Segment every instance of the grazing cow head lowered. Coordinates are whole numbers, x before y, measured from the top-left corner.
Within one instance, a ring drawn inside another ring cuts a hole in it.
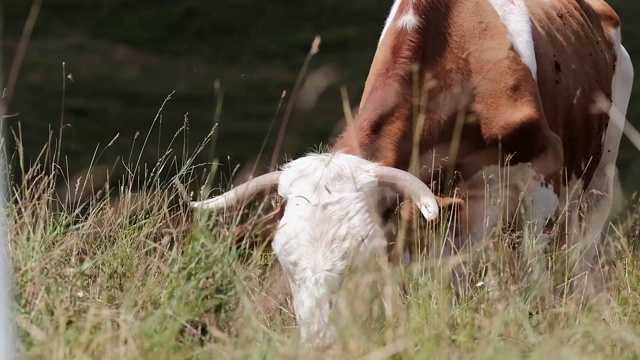
[[[194,205],[216,209],[239,201],[243,190],[252,196],[262,189],[278,187],[279,193],[289,201],[272,245],[290,278],[296,312],[304,339],[317,330],[322,338],[331,338],[323,319],[331,303],[323,297],[339,283],[340,273],[351,255],[383,245],[385,238],[380,216],[380,202],[385,206],[383,187],[405,194],[417,204],[426,218],[433,218],[438,210],[436,200],[424,183],[430,183],[439,196],[449,196],[443,188],[452,185],[464,201],[459,207],[460,225],[455,224],[443,253],[446,257],[481,244],[491,230],[499,226],[501,219],[513,219],[521,204],[529,208],[535,227],[532,238],[551,239],[544,233],[555,221],[564,245],[582,250],[576,271],[583,274],[591,268],[611,206],[615,165],[634,77],[633,63],[621,42],[620,18],[605,0],[396,0],[385,23],[365,84],[356,119],[337,139],[329,154],[309,156],[289,163],[283,170],[260,177],[223,196]],[[416,155],[419,180],[403,171],[412,167],[412,155]],[[471,106],[460,100],[458,86],[468,90]],[[438,180],[448,173],[456,175],[451,184]],[[470,112],[473,116],[460,122],[458,115]],[[604,104],[593,106],[598,94]],[[468,287],[464,277],[457,287]]]
[[[354,259],[369,258],[380,251],[385,252],[388,244],[384,228],[384,211],[391,207],[396,194],[407,197],[417,206],[425,219],[430,220],[438,216],[438,203],[428,186],[408,172],[374,163],[353,155],[341,153],[310,154],[285,164],[282,169],[255,178],[215,198],[191,203],[192,207],[206,209],[219,209],[244,203],[262,193],[275,191],[286,200],[286,206],[272,243],[273,249],[288,278],[291,287],[293,304],[302,341],[311,339],[319,345],[331,341],[332,329],[327,321],[333,302],[331,294],[339,288],[344,271]]]

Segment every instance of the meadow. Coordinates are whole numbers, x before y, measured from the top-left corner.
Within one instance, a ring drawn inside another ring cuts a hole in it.
[[[215,141],[215,125],[207,137],[188,156],[178,157],[169,152],[152,168],[140,167],[135,155],[122,165],[128,170],[116,181],[119,186],[95,188],[91,174],[73,179],[66,171],[56,145],[65,139],[57,139],[44,148],[39,164],[28,168],[18,152],[17,164],[23,182],[14,184],[9,214],[16,301],[16,317],[22,357],[38,359],[186,359],[303,358],[420,359],[443,358],[451,359],[544,358],[585,359],[637,358],[640,353],[640,258],[634,248],[638,217],[634,207],[620,214],[609,228],[605,258],[609,287],[597,296],[557,296],[556,288],[571,281],[567,265],[547,265],[539,249],[532,248],[514,264],[506,251],[492,251],[492,262],[501,281],[498,287],[481,284],[457,301],[449,288],[445,265],[421,260],[404,270],[377,271],[349,279],[347,288],[348,306],[337,309],[341,335],[335,347],[318,353],[299,344],[288,295],[288,287],[267,243],[261,239],[259,225],[246,230],[248,224],[259,224],[262,215],[252,206],[241,212],[205,213],[190,211],[187,201],[201,195],[190,184],[198,181],[204,192],[214,186],[196,169],[207,165],[215,174],[217,163],[194,163],[197,152],[207,151]],[[508,239],[499,233],[493,237],[492,250],[503,249]],[[364,297],[363,286],[371,288],[373,279],[377,291]],[[173,136],[178,143],[188,130],[186,126]],[[399,292],[400,282],[405,284],[406,293]],[[175,175],[163,177],[169,167]],[[241,231],[246,242],[237,242]],[[103,149],[96,149],[96,161]]]
[[[346,305],[335,315],[342,333],[332,349],[317,351],[299,345],[286,282],[262,230],[261,201],[237,212],[198,213],[188,208],[188,202],[227,185],[221,179],[245,169],[265,171],[279,128],[271,126],[289,113],[288,95],[300,91],[300,80],[313,71],[339,64],[343,75],[336,84],[348,83],[348,90],[329,88],[310,112],[294,111],[280,155],[295,156],[328,139],[336,120],[351,107],[345,98],[357,99],[388,5],[358,0],[349,7],[337,0],[291,7],[283,1],[259,4],[248,1],[227,1],[226,13],[213,6],[203,11],[197,0],[181,2],[180,9],[167,5],[105,1],[90,18],[87,3],[67,0],[44,7],[17,85],[7,136],[9,168],[12,180],[8,211],[19,351],[24,359],[405,359],[625,359],[640,359],[640,256],[637,249],[640,215],[632,185],[621,201],[625,204],[607,229],[607,249],[602,255],[608,286],[602,293],[564,296],[557,291],[572,281],[571,268],[559,253],[549,262],[529,237],[524,240],[525,256],[514,260],[505,248],[509,235],[497,232],[487,246],[499,284],[480,283],[457,300],[449,286],[448,265],[421,259],[406,270],[377,271],[348,280]],[[626,185],[637,182],[636,151],[627,140],[620,162]],[[4,53],[14,54],[23,23],[9,24]],[[309,65],[309,45],[319,31],[323,39],[319,56]],[[626,20],[630,52],[640,48],[634,21]],[[11,2],[4,9],[13,16],[29,13],[27,3]],[[615,2],[618,7],[637,8],[636,2]],[[258,151],[265,155],[260,164],[251,162]],[[288,24],[284,30],[275,30],[274,23]],[[629,116],[638,117],[634,103]],[[361,295],[374,287],[370,297]]]

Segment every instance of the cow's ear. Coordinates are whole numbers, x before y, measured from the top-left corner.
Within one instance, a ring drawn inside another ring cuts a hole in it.
[[[436,200],[440,208],[452,208],[463,205],[465,203],[463,199],[459,198],[447,197],[440,197],[436,196]]]
[[[447,214],[446,217],[448,217],[454,214],[459,214],[465,203],[463,199],[455,197],[435,197],[441,214]]]
[[[271,194],[271,203],[272,211],[256,219],[245,224],[239,225],[236,229],[234,233],[236,244],[244,244],[251,236],[254,243],[259,244],[270,242],[273,238],[277,229],[279,222],[283,216],[286,205],[287,199],[274,194]]]

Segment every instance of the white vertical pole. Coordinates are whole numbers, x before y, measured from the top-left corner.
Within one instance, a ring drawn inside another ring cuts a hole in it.
[[[16,341],[13,317],[13,312],[14,306],[12,290],[13,283],[12,279],[11,260],[9,242],[9,235],[7,225],[7,200],[8,180],[9,178],[5,172],[9,169],[5,156],[6,139],[5,122],[5,101],[3,97],[0,101],[0,360],[15,358]],[[0,50],[2,47],[4,20],[2,8],[0,5]],[[5,81],[0,72],[0,89],[4,90],[4,85]],[[0,54],[0,66],[2,63],[2,59]]]

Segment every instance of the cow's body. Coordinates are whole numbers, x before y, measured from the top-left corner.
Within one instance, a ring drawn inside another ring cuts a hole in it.
[[[396,0],[383,31],[369,74],[354,127],[346,130],[336,143],[334,149],[358,154],[367,159],[402,169],[409,169],[414,126],[413,97],[418,88],[421,104],[418,116],[424,116],[424,125],[420,139],[420,178],[428,183],[442,178],[440,169],[454,163],[447,159],[452,144],[459,107],[472,116],[464,125],[455,163],[456,184],[465,200],[467,226],[454,245],[460,247],[470,234],[472,242],[478,242],[486,232],[482,225],[494,225],[496,218],[486,214],[487,204],[487,186],[497,191],[498,184],[487,185],[488,172],[498,177],[497,164],[512,164],[510,190],[523,190],[528,182],[532,201],[538,206],[540,217],[562,212],[565,216],[566,242],[577,244],[576,236],[585,237],[581,242],[589,244],[602,229],[611,205],[613,174],[633,77],[633,69],[628,55],[621,44],[619,18],[603,0],[484,0],[480,1]],[[619,110],[616,116],[594,106],[594,98],[600,93]],[[589,207],[584,215],[588,228],[578,229],[578,198],[582,192]],[[511,204],[517,205],[520,191],[512,191]],[[435,181],[436,189],[443,190],[443,181]],[[593,254],[592,250],[585,254],[586,265]],[[410,67],[420,65],[415,74]],[[567,194],[575,189],[572,200]],[[414,78],[421,82],[414,88]]]
[[[391,240],[385,226],[392,222],[386,216],[394,207],[392,199],[397,195],[409,196],[427,220],[433,219],[438,211],[436,200],[426,183],[447,198],[440,171],[450,165],[456,170],[455,185],[461,192],[462,231],[454,237],[451,254],[470,240],[474,245],[485,237],[485,228],[497,225],[500,207],[513,213],[521,202],[539,219],[538,232],[548,219],[568,208],[564,223],[569,243],[587,243],[599,236],[610,208],[615,163],[633,78],[631,61],[620,42],[619,18],[603,0],[395,0],[373,60],[354,126],[347,129],[332,148],[332,155],[318,154],[291,161],[282,170],[257,177],[216,198],[194,203],[194,207],[217,209],[243,202],[265,191],[277,191],[286,203],[272,246],[291,285],[295,312],[304,342],[314,337],[322,343],[331,343],[334,334],[326,319],[332,306],[331,294],[339,285],[353,254],[371,254]],[[423,127],[419,135],[419,179],[405,172],[411,164],[414,115]],[[447,158],[454,138],[458,110],[471,115],[463,125],[455,163]],[[593,111],[594,96],[601,92],[618,111]],[[589,206],[581,223],[576,199],[582,196]],[[581,269],[586,270],[594,253],[590,250]],[[507,203],[495,203],[495,197],[507,193]],[[567,189],[574,183],[581,184],[573,197]],[[502,171],[508,159],[509,171]]]

